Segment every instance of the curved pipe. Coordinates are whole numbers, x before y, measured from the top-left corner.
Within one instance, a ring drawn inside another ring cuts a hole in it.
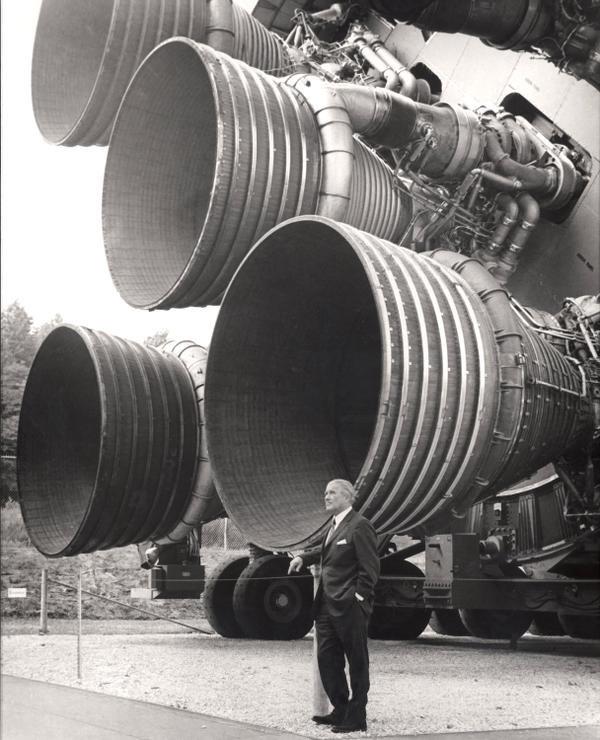
[[[348,113],[342,102],[332,89],[314,75],[298,74],[286,78],[285,85],[299,92],[307,103],[314,116],[319,135],[321,156],[322,172],[317,206],[315,210],[321,215],[338,220],[344,220],[350,200],[351,178],[354,165],[354,144],[353,133]]]
[[[462,277],[442,262],[461,257],[453,253],[419,255],[342,224],[312,216],[290,220],[265,235],[244,261],[225,295],[213,335],[207,369],[206,424],[209,453],[219,491],[227,511],[250,540],[268,548],[287,550],[312,542],[323,529],[322,491],[329,478],[344,477],[357,481],[357,509],[370,519],[380,533],[407,532],[421,536],[503,485],[545,464],[561,450],[574,447],[591,432],[591,405],[582,391],[581,375],[549,345],[527,333],[512,313],[507,295],[480,264],[470,259]],[[476,291],[465,274],[482,283]],[[555,410],[560,402],[562,420],[557,424]]]
[[[199,443],[197,461],[197,471],[187,506],[179,521],[172,530],[162,537],[155,540],[156,544],[168,544],[184,540],[191,531],[201,523],[209,522],[226,514],[215,487],[207,449],[204,415],[204,392],[207,352],[205,348],[187,340],[182,341],[172,340],[160,347],[160,352],[173,354],[183,362],[192,381],[198,409]]]
[[[398,92],[412,99],[417,99],[419,91],[416,77],[407,69],[402,64],[392,52],[387,49],[381,41],[377,41],[372,45],[378,56],[394,71],[398,79]],[[419,102],[429,103],[429,99],[424,99]]]
[[[151,2],[144,0],[43,0],[38,22],[32,61],[32,102],[37,125],[44,137],[52,143],[66,145],[106,145],[120,102],[134,73],[147,54],[162,41],[173,36],[186,36],[211,45],[254,66],[280,74],[289,71],[290,57],[280,40],[243,9],[232,5],[231,0],[170,0],[166,2]]]
[[[354,136],[352,122],[342,99],[337,93],[337,86],[329,86],[314,75],[298,74],[287,78],[284,83],[300,93],[314,114],[320,137],[322,170],[318,200],[315,211],[317,215],[339,220],[391,240],[397,240],[408,224],[412,213],[412,202],[407,192],[395,186],[392,174],[388,167]]]
[[[370,46],[365,39],[357,39],[355,44],[360,54],[367,62],[371,67],[380,73],[385,81],[385,88],[396,91],[400,85],[400,81],[399,77],[389,64],[377,53],[375,49]]]
[[[205,39],[197,39],[198,41],[205,42],[212,47],[230,56],[234,56],[235,40],[231,4],[230,0],[207,0],[207,7],[209,11],[209,19],[206,30]]]
[[[423,102],[421,103],[431,104],[439,101],[439,96],[433,96],[432,94],[430,85],[428,81],[422,78],[419,78],[416,80],[417,84],[417,91],[416,98],[417,102]]]
[[[517,220],[519,213],[519,208],[516,199],[505,193],[501,193],[496,200],[496,204],[501,213],[501,218],[492,235],[490,240],[482,249],[478,250],[476,257],[485,263],[491,262],[495,263],[498,254],[504,246],[504,243]]]
[[[173,532],[187,510],[196,477],[199,442],[198,408],[192,381],[183,363],[174,355],[82,327],[63,325],[53,330],[42,343],[34,359],[25,388],[19,422],[17,464],[21,511],[31,542],[47,557],[71,555],[162,538]]]
[[[487,169],[479,168],[475,168],[472,173],[481,177],[481,183],[500,193],[508,193],[515,194],[522,190],[522,183],[515,177],[509,177],[497,173]]]
[[[510,243],[501,255],[499,263],[492,273],[501,284],[505,284],[511,275],[516,269],[520,256],[540,218],[540,206],[534,197],[527,193],[520,193],[516,198],[519,211],[519,220],[512,230],[510,236]]]
[[[497,173],[504,176],[516,178],[520,183],[522,188],[540,196],[550,195],[555,187],[556,183],[556,178],[552,167],[544,168],[525,165],[513,160],[503,149],[496,135],[491,131],[487,131],[485,135],[485,150]]]
[[[376,70],[381,74],[386,82],[385,87],[408,97],[416,100],[418,92],[417,80],[385,46],[379,39],[370,41],[366,38],[358,37],[354,42],[361,56]]]
[[[533,140],[516,120],[512,114],[505,112],[497,116],[503,127],[503,128],[509,132],[511,143],[510,156],[521,164],[529,164],[539,158],[543,155],[543,150],[537,141]]]

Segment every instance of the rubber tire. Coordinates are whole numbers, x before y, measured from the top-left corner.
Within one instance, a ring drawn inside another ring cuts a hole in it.
[[[589,639],[596,640],[600,639],[600,615],[594,615],[559,613],[558,620],[565,633],[570,637],[577,639]],[[595,562],[586,564],[564,563],[559,564],[555,569],[556,572],[571,578],[592,579],[598,579],[600,575],[598,568],[598,564]]]
[[[256,559],[247,566],[241,574],[235,586],[233,597],[233,607],[235,618],[247,637],[257,639],[284,640],[302,639],[312,627],[313,578],[309,573],[287,574],[290,558],[279,555],[269,555]]]
[[[580,639],[600,640],[600,616],[593,616],[558,613],[558,620],[565,633],[571,638]]]
[[[247,556],[231,558],[220,563],[207,579],[203,595],[203,601],[205,616],[212,628],[223,637],[232,638],[246,637],[234,614],[233,599],[235,584],[242,571],[248,566],[249,560]]]
[[[533,617],[532,611],[512,610],[460,609],[459,613],[465,627],[472,636],[481,639],[506,639],[511,640],[520,638],[529,628]],[[501,566],[504,576],[508,578],[526,578],[525,573],[515,564],[505,564]]]
[[[375,588],[375,602],[369,625],[368,634],[371,639],[388,640],[412,640],[417,638],[427,626],[431,615],[431,609],[386,606],[385,602],[388,597],[393,597],[393,585],[385,581],[378,581]],[[381,576],[425,577],[423,573],[417,566],[403,558],[399,552],[381,559]]]
[[[522,636],[528,629],[532,620],[531,612],[515,610],[496,610],[460,609],[459,613],[464,625],[473,637],[484,639],[516,639]]]
[[[565,634],[565,631],[561,625],[558,616],[556,612],[539,612],[534,613],[533,620],[530,626],[529,631],[531,634],[541,636],[560,636]]]
[[[437,610],[433,610],[429,623],[432,630],[441,635],[452,636],[467,636],[470,634],[461,620],[458,609],[441,609]]]

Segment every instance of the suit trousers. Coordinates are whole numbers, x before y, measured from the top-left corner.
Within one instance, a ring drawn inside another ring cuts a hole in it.
[[[355,598],[349,609],[338,616],[333,616],[328,608],[326,598],[323,598],[315,623],[317,639],[317,654],[320,676],[326,693],[335,711],[344,716],[344,722],[351,724],[362,724],[366,722],[366,708],[369,685],[369,661],[367,640],[368,616]],[[349,691],[345,673],[345,657],[348,661],[352,698],[349,702]]]

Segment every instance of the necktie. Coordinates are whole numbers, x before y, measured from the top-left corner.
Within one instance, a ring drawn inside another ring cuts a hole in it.
[[[332,522],[332,525],[327,535],[326,541],[325,543],[327,546],[333,537],[336,527],[336,522],[335,517]]]

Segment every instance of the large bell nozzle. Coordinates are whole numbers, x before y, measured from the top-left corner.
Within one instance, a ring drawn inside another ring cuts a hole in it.
[[[113,281],[124,300],[139,308],[165,308],[218,303],[238,266],[256,240],[279,222],[300,214],[313,213],[330,216],[391,239],[398,238],[413,214],[409,195],[394,184],[393,172],[375,154],[353,137],[345,104],[318,78],[299,74],[284,83],[188,39],[172,39],[159,46],[138,70],[121,105],[110,142],[104,182],[103,221],[107,258]]]
[[[163,40],[174,36],[185,36],[203,42],[259,68],[278,74],[288,74],[290,62],[285,46],[270,32],[242,8],[226,0],[44,0],[39,16],[32,63],[32,95],[35,117],[40,131],[51,143],[67,145],[106,145],[119,104],[135,71],[146,55]]]
[[[47,557],[71,555],[146,541],[170,542],[185,538],[191,526],[219,515],[223,511],[208,473],[205,446],[201,435],[202,407],[195,386],[199,348],[194,353],[195,359],[190,362],[191,343],[177,343],[164,352],[86,328],[64,325],[53,330],[39,347],[26,383],[19,423],[17,463],[20,507],[31,542]]]
[[[579,371],[550,344],[521,324],[504,291],[479,263],[451,252],[420,255],[344,225],[316,217],[302,217],[280,225],[265,236],[246,258],[224,297],[212,339],[207,368],[206,415],[209,454],[224,507],[249,540],[269,549],[289,550],[314,541],[326,521],[322,495],[330,478],[354,480],[358,493],[356,508],[371,520],[379,533],[405,532],[420,535],[515,481],[588,438],[593,426],[589,393]]]
[[[498,0],[491,2],[484,0],[454,0],[451,4],[445,0],[413,0],[409,3],[402,4],[396,0],[377,0],[377,9],[387,17],[410,23],[429,31],[440,31],[446,33],[458,33],[478,37],[488,43],[501,49],[522,49],[551,33],[552,25],[552,11],[543,0]]]

